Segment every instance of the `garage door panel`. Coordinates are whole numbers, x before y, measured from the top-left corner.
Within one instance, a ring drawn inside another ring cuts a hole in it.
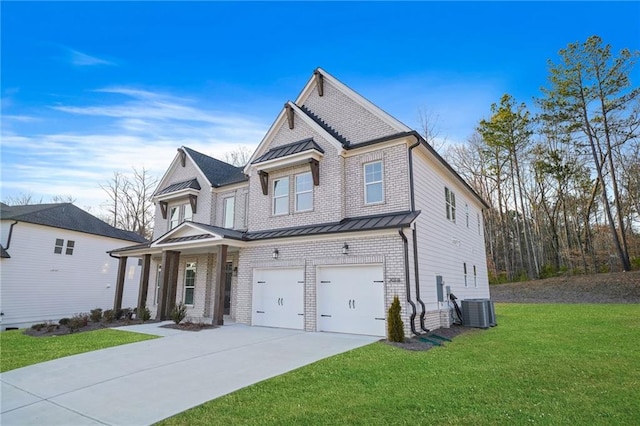
[[[253,301],[252,324],[254,325],[284,328],[304,329],[304,270],[300,268],[280,268],[276,269],[254,269]]]
[[[318,268],[317,296],[318,316],[318,331],[326,331],[385,336],[386,328],[384,304],[384,291],[383,270],[381,265],[351,265],[346,266],[322,267]]]

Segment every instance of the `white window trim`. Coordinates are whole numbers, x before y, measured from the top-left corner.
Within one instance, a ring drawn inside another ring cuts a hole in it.
[[[174,229],[181,224],[187,220],[191,221],[193,220],[193,212],[190,203],[184,203],[172,205],[168,207],[168,230]],[[178,214],[177,219],[176,225],[172,226],[173,223],[172,218],[172,212],[175,208]],[[186,216],[186,209],[189,208],[191,212],[191,216],[187,219]]]
[[[469,206],[466,202],[465,204],[465,209],[466,227],[469,228],[470,226],[469,210]]]
[[[272,187],[273,196],[272,199],[272,216],[279,216],[288,215],[290,207],[289,204],[289,198],[290,186],[289,177],[285,176],[277,179],[274,179]],[[285,195],[276,196],[276,183],[287,179],[287,190]],[[284,212],[276,213],[276,200],[281,198],[286,198],[287,201],[286,206],[286,211]]]
[[[64,245],[64,239],[60,239],[56,238],[56,241],[54,247],[54,254],[61,254],[63,253]],[[60,242],[60,244],[57,243]]]
[[[452,223],[456,223],[456,208],[455,193],[447,187],[445,185],[445,207],[446,213],[445,217]]]
[[[364,205],[373,205],[384,204],[385,200],[384,172],[384,164],[382,160],[378,160],[369,162],[363,164],[363,177]],[[381,180],[372,182],[367,182],[366,169],[367,165],[372,165],[380,162],[381,168]],[[381,188],[382,198],[380,201],[368,202],[367,199],[367,186],[370,185],[377,184],[379,183],[381,184]]]
[[[223,228],[234,229],[235,227],[235,196],[232,196],[223,198]],[[233,203],[232,205],[230,226],[227,226],[229,218],[228,216],[227,205],[230,201]]]
[[[295,194],[295,212],[304,212],[313,211],[314,206],[313,193],[313,180],[310,172],[304,172],[306,173],[301,173],[294,176]],[[298,209],[298,196],[304,194],[308,194],[309,192],[311,195],[311,207],[307,209]],[[298,191],[298,177],[308,175],[311,182],[311,189],[304,191]]]
[[[197,274],[197,267],[196,262],[187,262],[185,266],[184,280],[183,299],[185,306],[195,306],[195,293]],[[192,270],[194,271],[194,278],[192,286],[187,286],[187,271]],[[186,303],[186,299],[187,288],[193,288],[193,303]]]
[[[463,263],[464,279],[464,286],[467,287],[468,287],[468,280],[467,267],[467,263],[465,262]]]

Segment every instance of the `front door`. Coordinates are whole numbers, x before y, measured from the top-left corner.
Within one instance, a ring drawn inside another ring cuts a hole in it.
[[[232,262],[227,262],[225,269],[225,276],[224,299],[224,309],[223,311],[224,315],[230,315],[230,307],[231,287],[231,283],[233,270],[233,266]]]

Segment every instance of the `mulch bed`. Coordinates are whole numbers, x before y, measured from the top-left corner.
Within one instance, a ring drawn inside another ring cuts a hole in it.
[[[53,323],[39,329],[27,328],[23,333],[27,335],[37,337],[42,337],[64,335],[97,330],[107,328],[119,327],[123,326],[140,324],[145,323],[154,323],[159,321],[154,320],[150,320],[143,322],[142,320],[128,319],[123,319],[110,322],[93,322],[89,321],[87,325],[75,331],[73,331],[65,325],[60,325],[56,323]]]
[[[464,333],[480,330],[481,329],[455,324],[448,328],[439,329],[417,336],[406,338],[404,342],[391,342],[384,339],[380,341],[402,349],[413,351],[425,351],[440,346],[446,346],[448,341],[435,338],[434,335],[451,340],[457,336]],[[439,345],[425,341],[419,339],[422,338],[426,338],[435,342],[439,343]]]
[[[219,327],[211,324],[197,323],[190,322],[186,321],[188,322],[183,322],[179,324],[171,323],[173,324],[167,324],[160,327],[164,328],[177,329],[187,331],[198,331],[206,329],[214,329]]]

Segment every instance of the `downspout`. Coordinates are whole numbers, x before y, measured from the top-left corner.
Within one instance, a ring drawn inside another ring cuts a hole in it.
[[[13,221],[15,222],[11,224],[10,227],[8,235],[7,243],[5,249],[6,250],[8,250],[10,246],[12,234],[14,226],[19,222],[17,221]]]
[[[420,320],[420,327],[425,332],[429,332],[430,330],[426,328],[425,323],[426,307],[420,296],[419,265],[418,258],[417,235],[416,225],[414,225],[412,232],[412,238],[414,261],[414,271],[416,294],[416,298],[421,307]],[[415,209],[414,182],[413,169],[413,159],[412,150],[421,144],[420,135],[414,134],[417,140],[417,142],[409,147],[409,175],[410,193],[411,211],[414,213]]]
[[[410,326],[411,330],[414,335],[419,335],[415,328],[414,321],[416,314],[416,307],[411,299],[410,294],[409,271],[408,242],[407,238],[402,229],[399,229],[399,233],[403,241],[404,249],[405,276],[406,291],[407,295],[406,296],[407,302],[412,306],[412,312],[410,316]]]

